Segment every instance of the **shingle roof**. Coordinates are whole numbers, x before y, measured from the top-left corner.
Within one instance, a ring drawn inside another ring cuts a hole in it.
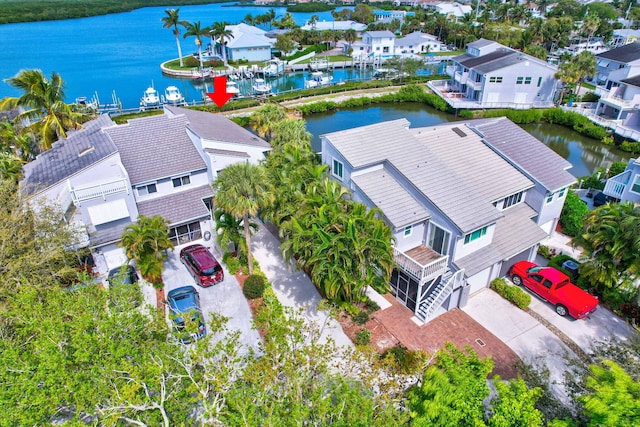
[[[430,214],[421,203],[416,200],[395,178],[386,168],[382,168],[366,173],[352,177],[352,181],[356,184],[375,206],[381,209],[388,222],[396,229],[402,228],[430,218]]]
[[[477,129],[484,137],[485,143],[495,151],[501,154],[516,167],[535,180],[539,182],[549,191],[556,191],[576,182],[576,178],[566,170],[572,165],[557,154],[543,143],[506,118],[500,118],[490,121],[483,121],[479,123],[469,122],[470,127]]]
[[[495,41],[489,40],[482,38],[480,39],[475,41],[468,44],[467,43],[467,47],[477,48],[481,48],[496,43]]]
[[[204,152],[212,154],[216,154],[220,155],[236,157],[249,158],[250,156],[248,153],[239,151],[229,150],[218,149],[208,148],[204,148]]]
[[[472,186],[465,183],[465,178],[443,162],[436,153],[430,149],[425,139],[418,140],[408,128],[408,120],[401,119],[323,135],[333,146],[337,148],[347,161],[355,169],[370,165],[381,164],[386,161],[408,180],[403,185],[412,185],[421,192],[463,232],[469,232],[493,222],[501,216],[489,200]],[[452,130],[454,124],[434,127],[431,131],[431,138],[447,138],[454,142],[461,138]],[[480,139],[475,133],[470,132],[466,138],[474,139],[481,145]],[[428,128],[421,128],[422,133],[429,132]]]
[[[266,149],[271,149],[270,144],[244,128],[235,123],[221,114],[217,114],[184,108],[169,106],[165,106],[166,110],[175,115],[183,114],[187,117],[188,121],[187,127],[200,138],[214,141],[227,142],[244,145],[263,147]]]
[[[128,172],[132,185],[151,181],[183,173],[206,169],[206,165],[204,161],[186,132],[187,119],[184,115],[174,116],[163,114],[155,116],[130,120],[127,124],[106,128],[105,132],[109,135],[121,154],[122,162]]]
[[[640,42],[634,42],[596,55],[597,58],[603,58],[612,60],[617,61],[623,63],[627,63],[635,61],[640,59]]]
[[[67,137],[54,143],[52,148],[37,156],[35,160],[23,166],[24,178],[22,182],[23,189],[28,193],[38,192],[72,176],[77,173],[115,153],[117,149],[108,136],[101,131],[102,127],[113,126],[112,122],[108,115],[103,115],[84,124],[82,129],[68,132]]]
[[[194,220],[208,216],[210,213],[202,201],[202,199],[214,196],[210,185],[205,185],[199,187],[174,193],[170,195],[140,202],[137,204],[139,215],[150,216],[158,215],[163,217],[172,225]]]
[[[515,52],[508,50],[503,50],[501,49],[487,54],[476,57],[464,54],[465,58],[461,58],[456,60],[462,65],[466,67],[475,69],[482,66],[486,66],[491,63],[496,62],[504,61],[505,58],[517,56]]]
[[[383,30],[385,31],[366,31],[368,32],[364,33],[369,35],[373,38],[395,38],[395,34],[388,30]]]
[[[622,83],[626,83],[626,84],[638,87],[640,87],[640,75],[637,75],[621,80]]]
[[[523,202],[504,211],[504,217],[496,222],[492,243],[483,248],[453,262],[459,269],[464,269],[467,277],[473,276],[489,266],[518,254],[538,243],[549,236],[531,219],[537,213]]]

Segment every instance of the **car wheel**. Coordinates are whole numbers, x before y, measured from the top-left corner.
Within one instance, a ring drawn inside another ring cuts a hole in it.
[[[517,286],[523,285],[522,284],[522,279],[517,275],[513,275],[511,278],[512,282]]]
[[[561,316],[566,316],[566,315],[568,312],[566,307],[560,304],[556,306],[556,313]]]

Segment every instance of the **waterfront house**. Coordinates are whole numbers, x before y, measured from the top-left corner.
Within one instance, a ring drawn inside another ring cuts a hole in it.
[[[408,120],[402,119],[322,135],[322,161],[330,167],[330,176],[339,181],[352,192],[354,200],[380,209],[384,219],[392,229],[395,238],[394,251],[397,267],[392,276],[391,286],[396,297],[424,322],[445,310],[465,305],[468,295],[488,286],[491,280],[506,273],[510,266],[521,259],[534,260],[539,243],[553,231],[560,215],[568,187],[576,180],[567,170],[571,165],[542,143],[505,118],[443,124],[422,128],[410,128]]]
[[[598,101],[595,111],[596,115],[601,119],[610,120],[626,128],[635,130],[640,132],[640,74],[632,77],[620,80],[607,91],[601,91],[602,95]]]
[[[327,30],[340,31],[344,31],[352,29],[359,33],[366,30],[367,25],[354,21],[350,20],[338,21],[327,21],[324,20],[320,21],[316,21],[313,25],[308,23],[299,28],[306,31],[314,30],[321,31]]]
[[[422,4],[423,8],[433,10],[438,13],[444,15],[448,18],[456,21],[463,18],[467,14],[472,13],[472,9],[470,5],[465,5],[455,2],[426,2]]]
[[[439,41],[436,36],[416,31],[409,34],[401,38],[395,39],[394,50],[395,54],[426,54],[432,52],[446,51],[446,45]]]
[[[597,85],[596,90],[596,94],[607,97],[609,91],[619,86],[621,80],[640,74],[640,42],[634,42],[596,55],[596,61],[597,73],[593,82]]]
[[[402,10],[374,10],[374,21],[381,23],[389,23],[396,19],[403,23],[406,17],[411,17],[415,16],[415,12],[408,11]]]
[[[242,23],[235,25],[227,25],[226,29],[232,31],[232,37],[226,40],[227,59],[235,61],[239,60],[256,61],[269,61],[272,57],[272,48],[275,43],[275,39],[268,38],[265,31],[257,27]],[[218,43],[217,50],[221,54],[221,48]]]
[[[607,180],[603,191],[605,195],[620,200],[621,202],[625,202],[629,201],[638,204],[640,203],[640,157],[634,159],[630,159],[624,172],[612,177]]]
[[[352,56],[362,59],[362,58],[385,59],[394,55],[395,41],[396,37],[391,31],[385,30],[383,31],[368,31],[362,34],[362,42],[357,42],[352,44],[353,51]]]
[[[446,67],[446,73],[451,77],[447,80],[434,80],[427,84],[452,107],[456,109],[505,108],[526,109],[531,108],[548,108],[553,106],[557,88],[557,82],[554,76],[557,71],[556,66],[490,40],[480,39],[467,45],[467,52],[451,59],[451,65]]]
[[[267,143],[231,121],[219,115],[167,106],[164,114],[130,120],[127,124],[117,125],[105,114],[83,125],[82,129],[69,132],[68,137],[56,142],[52,149],[43,153],[34,161],[24,166],[25,177],[21,182],[21,189],[36,209],[43,201],[57,204],[63,213],[65,221],[75,224],[78,230],[78,247],[89,246],[101,272],[123,264],[127,260],[122,249],[117,244],[126,225],[135,221],[139,215],[164,217],[170,223],[170,238],[177,245],[202,238],[206,231],[212,232],[211,201],[213,194],[210,184],[220,170],[230,164],[238,162],[258,163],[270,148]]]

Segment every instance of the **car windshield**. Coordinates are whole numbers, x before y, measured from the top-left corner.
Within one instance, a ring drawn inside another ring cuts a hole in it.
[[[541,266],[533,266],[527,270],[527,273],[535,273],[539,272],[544,268]]]
[[[558,289],[568,284],[569,284],[569,280],[564,280],[560,282],[556,285],[556,289]]]
[[[221,266],[219,265],[214,266],[214,267],[203,270],[202,273],[204,275],[211,276],[222,270]]]

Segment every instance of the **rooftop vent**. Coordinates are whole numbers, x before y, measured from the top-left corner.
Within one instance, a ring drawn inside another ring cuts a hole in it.
[[[453,127],[452,129],[455,133],[461,137],[466,137],[467,135],[466,133],[459,128],[457,127]]]
[[[78,156],[81,157],[91,152],[95,149],[94,146],[90,146],[80,151]]]

